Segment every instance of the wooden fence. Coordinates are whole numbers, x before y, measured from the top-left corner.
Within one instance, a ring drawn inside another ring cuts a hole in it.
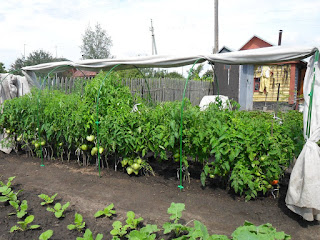
[[[139,96],[148,99],[149,97],[148,93],[150,92],[150,95],[153,101],[159,102],[181,100],[182,98],[185,85],[185,80],[181,79],[174,79],[162,78],[154,79],[122,79],[122,83],[130,88],[133,95],[137,94]],[[84,78],[78,79],[72,78],[49,78],[46,84],[42,84],[50,89],[58,89],[66,93],[70,93],[76,90],[76,89],[82,93],[87,82],[91,80],[91,78]],[[212,82],[204,81],[189,81],[187,87],[185,96],[190,100],[192,104],[199,105],[200,102],[203,96],[213,94],[213,86]]]

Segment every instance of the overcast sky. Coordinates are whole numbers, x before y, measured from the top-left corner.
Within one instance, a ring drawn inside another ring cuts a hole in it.
[[[158,54],[168,54],[172,55],[211,54],[214,43],[214,0],[90,0],[8,0],[1,1],[0,16],[1,35],[0,40],[0,62],[4,63],[7,69],[18,57],[22,57],[25,51],[26,56],[33,51],[41,49],[50,52],[54,57],[64,57],[75,62],[81,58],[80,46],[85,29],[98,23],[104,28],[111,37],[113,44],[111,54],[116,57],[144,55],[151,55],[152,46],[151,42],[150,19],[153,19],[154,30]],[[238,50],[254,35],[258,36],[272,44],[277,45],[279,29],[283,30],[282,45],[288,46],[301,45],[307,45],[320,46],[320,0],[258,0],[224,0],[219,2],[219,48],[226,46],[234,50]]]

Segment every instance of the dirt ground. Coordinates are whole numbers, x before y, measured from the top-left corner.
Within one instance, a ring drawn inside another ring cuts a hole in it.
[[[281,185],[280,197],[275,199],[271,196],[258,199],[254,201],[245,202],[243,198],[232,195],[225,190],[217,187],[210,187],[202,188],[199,179],[191,179],[191,183],[185,183],[184,191],[179,191],[175,170],[159,169],[155,166],[156,176],[130,176],[120,171],[116,172],[112,169],[103,169],[101,179],[94,166],[85,168],[78,166],[76,162],[45,161],[45,167],[40,166],[40,158],[30,158],[25,155],[12,154],[8,155],[0,153],[0,172],[1,180],[5,181],[9,176],[17,176],[12,185],[16,190],[21,189],[25,190],[18,195],[20,200],[27,199],[29,207],[28,213],[35,215],[34,224],[41,224],[41,229],[32,231],[9,233],[10,228],[16,224],[17,217],[7,215],[12,211],[12,207],[0,202],[0,239],[37,239],[40,234],[49,228],[55,232],[51,239],[75,239],[81,233],[69,231],[66,226],[73,222],[75,212],[81,213],[88,227],[95,233],[104,233],[104,239],[111,239],[109,232],[112,228],[112,221],[117,220],[124,221],[126,217],[126,211],[133,210],[137,216],[144,218],[144,224],[151,223],[161,227],[163,223],[169,220],[167,209],[172,202],[185,203],[186,207],[182,217],[184,221],[198,220],[205,224],[211,234],[225,234],[230,236],[232,232],[246,220],[258,225],[269,222],[279,231],[284,231],[292,236],[292,239],[307,240],[320,240],[320,226],[318,222],[308,222],[285,207],[284,200],[287,186]],[[42,193],[50,195],[58,193],[57,200],[63,204],[69,200],[71,204],[65,218],[61,220],[55,219],[52,213],[46,211],[40,204],[41,200],[36,196]],[[101,210],[111,203],[114,203],[117,214],[113,219],[103,218],[95,219],[93,216],[96,211]]]

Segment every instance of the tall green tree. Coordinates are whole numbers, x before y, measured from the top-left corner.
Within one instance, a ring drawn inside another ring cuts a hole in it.
[[[87,28],[82,38],[82,45],[80,46],[81,50],[82,58],[85,59],[97,59],[110,58],[111,56],[110,49],[112,46],[112,42],[111,37],[107,34],[106,30],[102,29],[99,23],[98,22],[93,30],[89,25]]]
[[[199,64],[195,68],[191,69],[191,67],[188,72],[188,76],[190,73],[190,80],[197,80],[208,81],[212,81],[213,77],[213,71],[208,69],[202,76],[201,73],[204,69],[204,65],[203,64]]]
[[[189,69],[188,74],[190,76],[190,80],[199,80],[201,79],[200,74],[200,73],[203,69],[204,68],[203,64],[200,64],[198,65],[194,68],[193,69],[191,68]]]
[[[0,62],[0,73],[6,73],[6,72],[5,68],[4,63]]]
[[[17,74],[22,75],[21,68],[27,66],[31,66],[44,63],[52,62],[63,61],[68,60],[64,58],[54,58],[51,53],[47,52],[43,50],[37,50],[30,53],[27,58],[21,57],[22,58],[17,58],[13,64],[12,63],[10,71],[14,71],[14,74]]]

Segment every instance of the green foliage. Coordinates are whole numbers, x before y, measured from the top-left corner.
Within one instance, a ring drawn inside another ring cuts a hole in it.
[[[41,50],[36,50],[32,52],[25,58],[24,57],[18,58],[15,61],[11,66],[10,72],[11,71],[15,71],[14,75],[15,74],[17,74],[22,75],[21,68],[27,66],[31,66],[43,63],[53,62],[58,61],[63,61],[68,59],[62,58],[54,58],[51,53],[40,49]],[[41,72],[40,75],[38,74],[36,75],[40,76],[41,76]]]
[[[54,200],[57,195],[57,193],[52,196],[50,198],[49,196],[45,194],[41,194],[37,196],[43,200],[43,202],[41,202],[41,205],[48,205],[52,203],[53,203]]]
[[[105,208],[103,209],[105,210],[100,210],[95,213],[94,216],[96,218],[103,216],[110,217],[115,214],[116,214],[116,211],[114,209],[114,204],[112,203]]]
[[[153,225],[147,224],[147,225],[139,230],[135,230],[131,231],[128,235],[125,236],[130,240],[152,240],[156,239],[156,232],[160,231],[157,226],[158,225]]]
[[[96,238],[94,238],[92,233],[90,229],[86,229],[85,233],[84,233],[83,237],[77,237],[76,240],[101,240],[103,238],[103,234],[97,234]]]
[[[10,233],[11,233],[15,231],[23,231],[31,229],[35,229],[40,228],[40,225],[30,225],[29,227],[29,224],[33,222],[34,218],[34,215],[28,215],[30,216],[26,217],[24,221],[18,221],[17,224],[19,225],[16,225],[12,227],[11,226]]]
[[[49,207],[47,207],[47,211],[52,212],[54,213],[56,218],[59,218],[64,217],[64,211],[69,207],[70,203],[71,202],[68,202],[62,206],[60,203],[56,203],[54,207],[53,208]]]
[[[126,224],[124,227],[121,222],[122,221],[115,221],[116,222],[113,222],[112,226],[113,228],[110,232],[111,235],[115,237],[120,236],[118,237],[123,237],[126,233],[127,235],[127,228]]]
[[[172,231],[174,232],[176,237],[177,237],[182,233],[185,231],[187,232],[190,231],[190,228],[182,224],[178,223],[175,223],[167,222],[163,224],[163,229],[164,229],[163,233],[166,234],[171,233]]]
[[[53,230],[49,230],[51,229],[48,230],[44,232],[39,236],[39,240],[47,240],[51,238],[53,234]]]
[[[10,187],[12,183],[12,182],[15,178],[15,176],[11,177],[9,177],[6,184],[1,181],[0,182],[0,186],[2,187],[6,187],[4,186],[9,187]],[[0,188],[0,192],[2,192],[2,188]]]
[[[255,226],[255,225],[251,223],[246,221],[243,226],[237,228],[232,234],[233,240],[251,239],[264,240],[275,240],[273,239],[282,240],[288,240],[292,237],[288,235],[283,232],[277,232],[275,228],[273,228],[271,224],[267,223],[259,226]]]
[[[0,62],[0,73],[6,73],[7,72],[5,68],[4,63]]]
[[[229,238],[227,236],[223,235],[209,235],[207,228],[205,225],[198,221],[194,221],[194,226],[195,227],[187,229],[189,230],[188,234],[187,234],[174,239],[177,240],[194,239],[211,240],[229,240]]]
[[[66,227],[70,230],[78,230],[80,233],[85,227],[85,222],[83,222],[83,218],[81,214],[75,213],[75,217],[74,222],[76,224],[71,224]]]
[[[116,221],[112,223],[113,228],[110,232],[111,235],[115,237],[113,238],[116,239],[117,237],[121,237],[120,238],[127,234],[128,231],[136,229],[140,222],[143,221],[143,217],[135,218],[135,213],[132,211],[128,211],[127,214],[126,225],[122,225],[121,221]]]
[[[81,52],[83,60],[84,59],[102,59],[111,57],[110,50],[111,45],[112,47],[112,42],[111,37],[107,34],[106,30],[102,29],[99,23],[96,23],[94,31],[90,26],[90,25],[86,28],[85,32],[82,38]]]
[[[190,80],[212,81],[213,79],[213,70],[208,70],[201,76],[200,72],[201,73],[204,69],[204,65],[203,64],[199,64],[194,67],[196,68],[191,69],[191,67],[188,71],[188,75]]]
[[[50,157],[59,158],[70,157],[75,151],[80,164],[80,158],[84,159],[84,164],[96,162],[96,155],[91,156],[91,151],[97,145],[96,124],[97,119],[99,123],[99,145],[105,149],[100,155],[102,160],[108,160],[110,155],[117,156],[116,162],[121,159],[121,167],[130,174],[153,173],[152,169],[144,158],[151,154],[165,165],[167,161],[180,162],[180,136],[181,102],[170,102],[160,103],[151,107],[147,105],[145,100],[131,94],[129,88],[122,85],[118,73],[112,73],[106,78],[106,73],[101,72],[91,81],[86,84],[83,95],[78,92],[67,95],[59,91],[52,91],[44,90],[40,92],[33,90],[31,94],[3,102],[3,112],[0,116],[0,127],[10,130],[10,137],[17,140],[17,144],[34,154],[40,156],[39,142],[46,142],[43,147]],[[183,152],[181,159],[187,177],[189,165],[196,162],[202,164],[201,182],[204,187],[212,178],[226,188],[231,188],[235,193],[245,196],[247,200],[266,195],[276,187],[270,186],[270,182],[274,180],[280,181],[293,158],[298,156],[304,143],[303,134],[302,114],[295,111],[284,113],[278,113],[283,122],[273,119],[273,114],[256,111],[247,112],[225,110],[221,108],[221,102],[209,106],[207,110],[201,112],[199,107],[191,105],[190,101],[186,100],[183,116],[182,136]],[[39,113],[40,129],[37,129],[38,97],[40,102]],[[97,94],[100,89],[99,108],[97,113]],[[86,136],[94,135],[95,141],[87,141]],[[139,111],[133,112],[132,108],[137,102]]]
[[[185,209],[185,204],[181,203],[171,203],[171,206],[170,206],[167,211],[169,215],[170,213],[170,220],[174,222],[167,222],[163,224],[164,234],[167,234],[173,231],[174,231],[175,235],[175,236],[179,236],[182,232],[191,230],[189,229],[190,228],[179,223],[178,222],[182,216],[182,211],[186,210]]]
[[[13,179],[14,181],[15,176],[13,177],[9,177],[7,182],[6,184],[1,181],[0,182],[0,192],[2,196],[0,196],[0,202],[5,202],[10,201],[19,203],[17,197],[18,193],[19,193],[24,190],[20,190],[16,192],[13,191],[12,188],[9,187],[11,186]]]
[[[143,218],[142,217],[136,218],[135,217],[135,213],[132,211],[128,211],[127,213],[127,217],[126,221],[127,225],[124,225],[128,228],[132,229],[136,229],[138,225],[142,220],[143,222]]]
[[[27,213],[28,206],[27,201],[28,200],[23,200],[20,205],[19,207],[19,201],[9,201],[10,205],[17,211],[14,213],[10,213],[10,215],[15,215],[19,218],[23,218]]]
[[[185,204],[181,203],[171,203],[171,205],[168,209],[167,211],[169,215],[170,213],[170,220],[173,220],[176,224],[179,221],[182,216],[182,211],[186,210],[185,209]]]

